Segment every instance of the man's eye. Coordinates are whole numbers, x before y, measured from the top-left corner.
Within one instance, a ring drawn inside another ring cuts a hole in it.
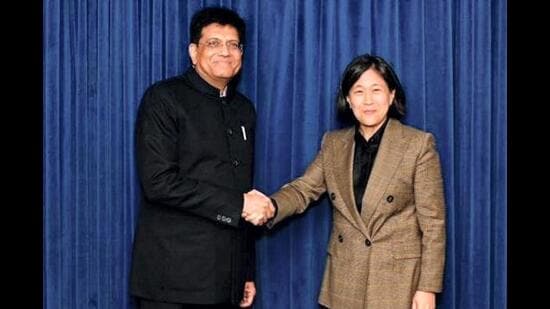
[[[214,48],[219,46],[220,44],[220,42],[216,40],[211,40],[213,41],[210,41],[207,43],[209,47],[213,47]]]

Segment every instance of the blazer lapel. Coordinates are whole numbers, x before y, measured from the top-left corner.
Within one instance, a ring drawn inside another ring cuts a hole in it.
[[[336,180],[337,188],[344,202],[343,207],[339,207],[335,206],[351,223],[355,227],[359,230],[366,236],[368,237],[366,227],[357,209],[353,192],[353,164],[354,142],[354,127],[345,132],[344,137],[334,143],[335,149],[333,150],[335,155],[333,163],[335,161],[333,172]]]
[[[362,201],[362,210],[361,214],[363,221],[367,223],[367,231],[371,236],[373,232],[372,219],[379,204],[402,159],[404,151],[407,146],[408,142],[402,138],[402,128],[400,122],[390,118],[381,141],[379,150],[374,163]]]

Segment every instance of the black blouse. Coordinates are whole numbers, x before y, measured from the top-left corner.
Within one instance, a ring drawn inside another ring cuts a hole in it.
[[[367,142],[358,129],[360,125],[356,126],[355,135],[355,146],[353,166],[353,183],[354,195],[357,209],[361,213],[362,205],[362,200],[368,181],[378,150],[388,119],[384,123],[372,137]]]

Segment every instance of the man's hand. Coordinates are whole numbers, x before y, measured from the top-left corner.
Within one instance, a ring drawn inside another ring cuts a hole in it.
[[[270,219],[274,216],[275,208],[272,203],[270,198],[266,196],[262,193],[256,190],[252,190],[244,194],[244,202],[243,211],[241,216],[247,221],[255,225],[263,225]]]
[[[243,307],[247,307],[251,306],[254,300],[256,294],[256,290],[255,285],[253,281],[247,281],[244,286],[244,289],[243,298],[241,301],[239,306],[245,308]]]

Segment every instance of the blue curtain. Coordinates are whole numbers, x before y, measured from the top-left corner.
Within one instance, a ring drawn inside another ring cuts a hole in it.
[[[255,102],[258,115],[255,185],[269,194],[303,172],[316,153],[323,132],[340,127],[335,112],[335,98],[340,76],[346,64],[356,55],[368,52],[382,56],[393,64],[405,87],[408,100],[408,114],[405,123],[433,132],[438,142],[445,182],[448,242],[444,292],[438,298],[440,308],[506,308],[507,230],[507,4],[505,0],[483,1],[350,1],[322,0],[268,1],[91,1],[45,0],[44,5],[44,81],[43,198],[44,202],[43,291],[44,308],[133,308],[128,291],[130,256],[139,198],[135,167],[133,132],[137,106],[145,88],[154,81],[181,73],[189,64],[187,50],[189,17],[202,6],[223,5],[237,10],[246,20],[248,41],[240,90]],[[254,308],[315,308],[323,271],[331,222],[331,207],[324,197],[302,215],[289,220],[274,230],[265,232],[258,242],[258,294]]]

